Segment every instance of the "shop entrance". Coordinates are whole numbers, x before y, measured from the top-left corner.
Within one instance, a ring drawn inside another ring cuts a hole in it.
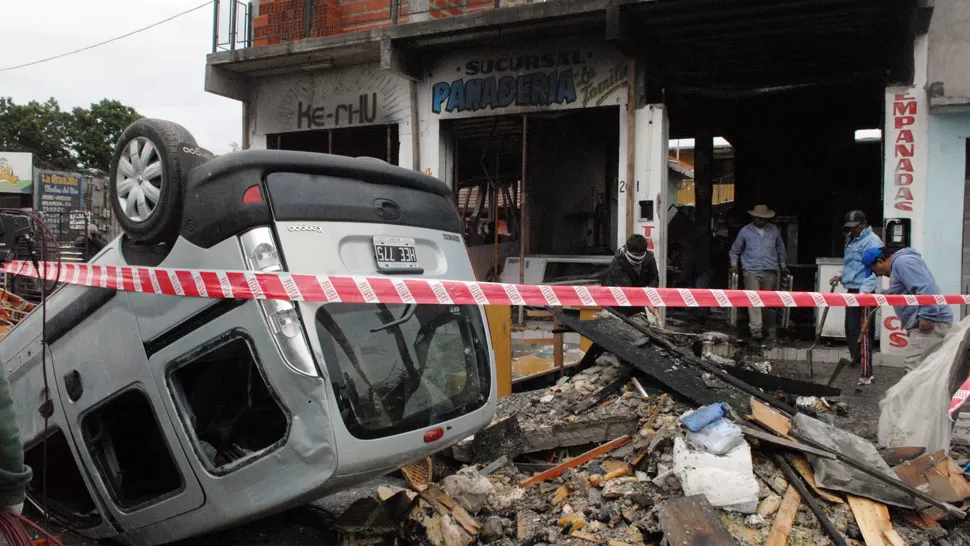
[[[884,86],[875,82],[849,85],[821,86],[740,93],[718,97],[674,91],[668,93],[672,138],[696,138],[690,173],[697,200],[692,216],[675,215],[669,227],[668,256],[691,245],[685,244],[686,223],[710,221],[710,287],[728,288],[728,253],[740,229],[752,219],[746,212],[758,204],[765,204],[776,213],[774,221],[782,233],[795,291],[828,290],[828,268],[823,279],[819,278],[820,265],[842,259],[845,238],[842,229],[845,212],[856,209],[864,211],[872,228],[881,236],[883,177],[882,142],[877,130],[883,127]],[[814,336],[815,314],[812,309],[791,309],[787,329],[780,329],[782,337],[809,340]],[[731,149],[731,161],[720,162],[718,146],[704,143],[721,134]],[[668,274],[669,285],[689,286],[691,278]],[[693,325],[697,318],[679,310],[667,315]],[[703,185],[707,191],[703,198],[697,190]],[[676,268],[680,259],[667,262]]]
[[[315,152],[354,157],[373,157],[381,159],[393,165],[397,165],[399,155],[398,124],[372,126],[273,134],[267,136],[267,148],[274,149]]]
[[[570,111],[442,121],[442,133],[454,143],[454,177],[460,211],[465,221],[467,243],[479,277],[499,278],[507,257],[520,255],[589,256],[610,256],[616,247],[616,188],[619,153],[619,107],[605,107]],[[558,264],[544,276],[543,282],[594,274],[605,268],[600,264],[585,264],[580,260]]]

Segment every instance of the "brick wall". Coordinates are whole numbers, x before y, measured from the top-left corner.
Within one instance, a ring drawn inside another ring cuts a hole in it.
[[[359,31],[392,25],[391,0],[312,0],[310,37],[315,37]],[[258,14],[253,20],[253,45],[257,47],[305,38],[304,24],[305,0],[261,0]],[[495,8],[495,0],[429,0],[427,9],[422,8],[424,19],[429,15],[434,19],[471,14]],[[409,11],[409,0],[399,0],[398,23],[408,23],[412,15],[419,15]],[[500,7],[512,7],[532,3],[539,0],[499,0]]]

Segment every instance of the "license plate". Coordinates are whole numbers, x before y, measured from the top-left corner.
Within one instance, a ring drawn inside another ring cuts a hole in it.
[[[393,270],[412,270],[419,269],[414,239],[410,238],[379,236],[373,238],[374,249],[378,270],[382,271]]]

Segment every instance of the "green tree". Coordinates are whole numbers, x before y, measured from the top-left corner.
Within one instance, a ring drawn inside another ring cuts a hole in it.
[[[115,146],[124,130],[133,122],[142,117],[138,112],[116,100],[105,99],[91,105],[89,109],[78,107],[74,108],[71,117],[71,122],[68,130],[72,152],[81,168],[94,168],[107,172]]]
[[[42,103],[35,101],[22,105],[15,104],[11,98],[0,97],[0,150],[33,153],[36,165],[54,168],[72,169],[77,167],[77,162],[73,157],[71,146],[70,127],[72,123],[72,115],[66,112],[62,112],[56,100],[52,98]]]

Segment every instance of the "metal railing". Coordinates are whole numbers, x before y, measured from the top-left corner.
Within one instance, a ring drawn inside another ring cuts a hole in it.
[[[212,52],[223,51],[230,51],[250,47],[252,43],[252,34],[253,6],[252,2],[244,2],[237,0],[214,0]],[[221,28],[224,23],[226,28]]]

